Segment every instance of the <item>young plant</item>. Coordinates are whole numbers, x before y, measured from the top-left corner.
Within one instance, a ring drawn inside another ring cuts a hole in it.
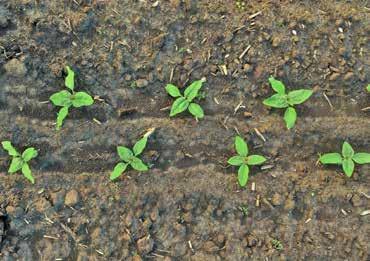
[[[294,126],[297,118],[297,113],[294,107],[295,105],[300,104],[304,102],[312,95],[313,91],[308,89],[302,89],[296,90],[286,93],[285,86],[281,81],[279,81],[272,77],[270,77],[269,80],[273,90],[277,93],[263,101],[263,104],[275,108],[286,108],[284,116],[284,119],[286,123],[287,128],[290,129]]]
[[[368,92],[370,92],[370,84],[368,84],[366,89],[367,89]]]
[[[239,166],[238,175],[238,179],[240,186],[244,187],[247,183],[249,176],[249,166],[258,165],[263,164],[266,160],[266,158],[262,156],[258,155],[252,155],[248,156],[249,151],[246,143],[240,136],[236,136],[235,141],[235,148],[238,155],[232,157],[228,159],[228,164],[235,166]]]
[[[7,151],[9,155],[9,156],[13,157],[7,173],[12,174],[20,170],[21,170],[24,176],[34,185],[35,181],[30,168],[28,164],[29,161],[34,158],[37,157],[38,153],[36,149],[32,148],[28,148],[21,154],[13,147],[10,141],[3,141],[2,144],[3,149]]]
[[[84,106],[89,106],[93,104],[94,100],[90,95],[83,91],[79,92],[75,92],[74,89],[75,84],[74,79],[75,74],[73,70],[68,66],[66,66],[67,75],[65,79],[65,86],[70,90],[64,90],[53,94],[50,98],[51,102],[56,106],[62,107],[57,115],[57,123],[56,127],[58,131],[61,127],[65,118],[67,117],[70,107],[78,108]]]
[[[197,103],[192,102],[198,95],[199,90],[201,89],[202,85],[205,80],[201,79],[194,82],[186,88],[183,96],[179,89],[175,85],[171,84],[167,84],[165,88],[169,95],[175,98],[177,98],[172,105],[170,113],[170,117],[174,116],[188,109],[191,114],[197,119],[200,119],[204,117],[204,112],[200,105],[196,104]]]
[[[121,176],[128,166],[129,164],[134,169],[138,171],[146,171],[148,170],[148,166],[144,164],[142,160],[137,157],[142,153],[146,146],[148,137],[150,135],[144,135],[144,137],[138,141],[137,141],[132,150],[126,147],[122,146],[118,146],[117,149],[118,154],[120,158],[123,162],[118,163],[115,167],[113,171],[110,176],[110,180],[114,180]]]
[[[321,155],[319,159],[322,164],[333,164],[342,165],[342,168],[346,176],[351,177],[353,173],[355,165],[355,163],[360,164],[369,164],[370,162],[370,153],[358,152],[360,153],[355,153],[352,147],[348,142],[344,142],[342,146],[342,155],[338,153],[329,153]]]

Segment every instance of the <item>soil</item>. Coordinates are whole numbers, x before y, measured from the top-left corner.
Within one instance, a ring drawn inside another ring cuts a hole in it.
[[[2,260],[312,260],[370,260],[370,216],[363,212],[370,209],[370,165],[357,165],[353,177],[348,179],[339,168],[317,165],[318,153],[340,151],[342,142],[348,140],[357,151],[369,151],[370,139],[369,97],[364,88],[370,81],[369,53],[370,15],[368,0],[347,1],[246,1],[244,10],[235,1],[203,0],[136,1],[132,0],[70,0],[66,1],[0,0],[0,140],[10,140],[19,150],[31,146],[39,149],[39,156],[30,163],[37,183],[33,186],[20,174],[8,175],[9,156],[0,149],[0,256]],[[63,67],[69,64],[76,73],[78,90],[86,91],[97,98],[93,106],[72,110],[60,132],[55,131],[56,108],[47,102],[50,96],[64,87]],[[282,111],[267,109],[261,101],[273,94],[267,80],[270,75],[282,80],[288,89],[312,88],[315,94],[305,103],[297,107],[298,119],[295,128],[289,131],[285,128]],[[199,101],[205,112],[205,118],[197,122],[187,112],[170,119],[168,108],[174,100],[165,93],[164,86],[169,82],[183,87],[203,77],[208,79],[203,88],[206,98]],[[152,167],[145,174],[129,170],[115,182],[109,182],[109,174],[119,160],[116,145],[132,146],[149,128],[155,128],[142,159]],[[253,167],[247,187],[243,189],[237,184],[236,169],[226,165],[227,158],[234,155],[233,141],[237,132],[246,139],[252,152],[269,158],[263,167]]]

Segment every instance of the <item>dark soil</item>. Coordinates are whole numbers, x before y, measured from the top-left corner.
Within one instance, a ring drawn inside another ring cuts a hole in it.
[[[10,140],[19,149],[32,146],[39,150],[39,156],[30,163],[37,183],[32,186],[21,174],[7,175],[9,157],[0,149],[0,256],[2,260],[262,260],[370,260],[370,215],[360,215],[370,208],[370,165],[357,165],[352,179],[347,178],[338,167],[324,167],[317,164],[318,153],[340,151],[342,142],[348,140],[357,151],[369,151],[370,139],[369,97],[364,88],[370,81],[369,52],[370,14],[368,1],[245,1],[245,10],[238,9],[234,1],[204,0],[135,1],[131,0],[68,0],[64,1],[0,0],[0,140]],[[77,90],[84,90],[97,98],[92,107],[72,110],[60,132],[55,131],[56,108],[47,102],[51,95],[64,87],[63,67],[69,64],[77,74]],[[294,129],[289,131],[285,128],[282,112],[266,108],[261,102],[273,93],[267,80],[270,75],[282,80],[288,89],[313,88],[314,96],[298,107],[298,120]],[[197,123],[187,112],[171,120],[166,109],[173,100],[164,90],[166,83],[171,82],[179,86],[185,86],[203,77],[207,79],[203,89],[207,97],[200,102],[207,116]],[[116,145],[132,146],[150,128],[155,128],[142,159],[153,167],[146,174],[130,170],[115,182],[109,182],[109,174],[119,159],[116,153]],[[227,158],[234,154],[233,141],[237,131],[247,140],[251,151],[269,157],[264,167],[253,167],[247,188],[241,189],[237,183],[236,169],[226,165]],[[235,108],[242,102],[241,107],[234,113]]]

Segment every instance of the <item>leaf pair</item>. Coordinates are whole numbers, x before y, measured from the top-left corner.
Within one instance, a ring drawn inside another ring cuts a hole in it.
[[[34,184],[36,182],[35,181],[30,168],[27,162],[36,157],[37,157],[38,153],[36,149],[32,148],[28,148],[21,154],[13,147],[10,141],[3,141],[2,144],[3,149],[7,151],[10,157],[11,156],[12,156],[12,160],[10,166],[8,170],[8,173],[12,174],[20,170],[21,170],[23,174],[30,182]]]
[[[142,153],[145,148],[147,143],[148,137],[147,135],[143,135],[145,136],[137,142],[131,151],[129,148],[123,146],[119,146],[117,147],[117,151],[119,156],[123,162],[118,163],[115,167],[113,171],[110,176],[110,179],[113,180],[117,179],[124,172],[128,166],[129,164],[134,169],[138,171],[146,171],[148,170],[148,166],[144,164],[142,160],[137,157],[138,156]]]
[[[235,141],[235,148],[238,155],[232,157],[228,159],[228,163],[231,165],[236,166],[240,166],[238,172],[238,179],[240,186],[244,187],[247,183],[249,176],[249,169],[248,165],[260,165],[266,161],[266,158],[260,155],[252,155],[248,156],[249,151],[246,143],[240,136],[236,136]]]
[[[284,118],[286,125],[288,129],[292,128],[295,124],[297,118],[297,114],[294,105],[300,104],[304,102],[312,95],[313,91],[306,89],[301,89],[292,91],[287,94],[285,88],[284,84],[280,81],[279,81],[272,77],[270,77],[269,79],[272,89],[277,93],[263,101],[263,104],[275,108],[287,108],[284,114]]]
[[[362,152],[358,153],[355,153],[352,147],[348,142],[344,142],[342,146],[342,155],[338,153],[328,153],[320,156],[320,159],[319,159],[322,164],[333,164],[342,165],[343,170],[346,175],[346,176],[351,177],[353,173],[355,165],[355,163],[360,164],[366,164],[370,163],[370,153],[366,153]]]
[[[173,104],[170,113],[170,117],[174,116],[188,109],[191,114],[197,119],[200,119],[204,117],[204,112],[200,105],[192,102],[198,95],[198,93],[202,86],[204,79],[198,80],[194,82],[186,88],[184,92],[184,97],[180,91],[175,85],[171,84],[167,84],[165,88],[169,95],[175,98],[177,98]]]
[[[72,69],[68,66],[66,66],[67,75],[65,79],[65,86],[71,91],[64,90],[56,93],[51,96],[50,99],[55,106],[60,106],[62,107],[58,113],[57,118],[57,129],[58,131],[61,127],[65,118],[67,117],[69,110],[70,106],[77,108],[84,106],[89,106],[93,104],[93,99],[90,95],[85,92],[74,92],[74,78],[75,74]]]

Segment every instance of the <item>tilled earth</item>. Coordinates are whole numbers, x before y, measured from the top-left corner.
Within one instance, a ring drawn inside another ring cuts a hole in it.
[[[342,142],[348,140],[357,151],[370,151],[369,95],[365,91],[370,71],[369,63],[370,7],[366,1],[245,1],[245,9],[236,8],[236,1],[204,0],[135,1],[131,0],[73,0],[69,1],[0,0],[0,140],[10,140],[19,149],[33,146],[39,150],[39,156],[30,163],[37,183],[32,186],[21,174],[7,175],[9,159],[5,151],[0,150],[0,256],[2,260],[299,260],[370,260],[370,215],[365,215],[370,208],[370,173],[368,165],[357,166],[352,179],[346,178],[339,167],[323,167],[316,163],[319,153],[340,151]],[[289,131],[284,127],[283,112],[266,108],[261,101],[272,94],[267,78],[271,75],[282,80],[288,89],[313,88],[314,96],[298,107],[298,120],[294,129]],[[72,111],[61,130],[55,131],[56,108],[48,102],[50,95],[62,89],[64,84],[63,67],[68,64],[76,71],[77,89],[90,93],[96,100],[94,106]],[[199,101],[205,112],[205,118],[197,123],[187,112],[170,120],[168,107],[172,101],[163,88],[169,81],[181,87],[203,77],[207,79],[203,89],[206,97]],[[119,159],[116,153],[116,145],[132,146],[149,128],[155,128],[142,159],[151,166],[150,172],[140,173],[130,170],[115,182],[109,182],[109,174]],[[227,166],[226,159],[234,154],[233,141],[237,133],[245,137],[253,153],[264,155],[269,158],[265,166],[253,168],[247,187],[243,190],[237,185],[236,169]]]

